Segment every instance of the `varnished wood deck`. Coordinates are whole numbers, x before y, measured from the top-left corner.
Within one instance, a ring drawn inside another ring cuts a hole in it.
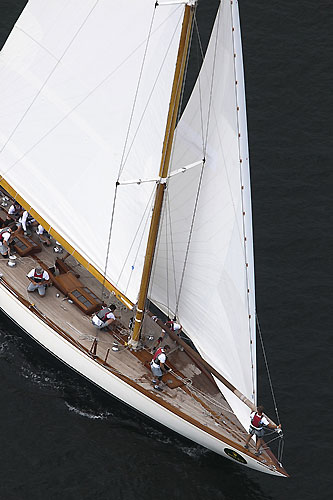
[[[116,315],[120,315],[121,326],[110,332],[97,331],[91,322],[91,318],[83,313],[53,286],[48,287],[45,297],[40,297],[37,292],[27,293],[28,280],[25,275],[38,264],[33,256],[21,257],[17,255],[16,266],[12,268],[7,265],[7,260],[0,256],[0,269],[5,283],[19,295],[26,305],[35,304],[36,312],[43,315],[58,328],[59,333],[92,357],[93,342],[97,339],[97,347],[95,361],[101,364],[124,380],[167,408],[215,436],[244,453],[253,457],[254,444],[251,440],[249,452],[242,447],[247,434],[210,377],[203,373],[188,356],[170,338],[166,341],[171,347],[171,352],[168,356],[168,365],[174,369],[172,373],[163,375],[164,384],[162,393],[154,391],[149,364],[152,357],[152,350],[162,330],[146,315],[144,325],[143,349],[136,352],[130,350],[126,344],[129,332],[126,327],[132,314],[86,270],[70,256],[65,260],[80,276],[80,281],[108,304],[113,303],[117,305]],[[63,256],[54,252],[55,240],[50,247],[43,246],[38,258],[48,267],[53,267],[56,258]],[[274,456],[268,449],[257,460],[263,462],[266,466],[280,468]],[[119,351],[113,351],[114,341],[119,345]],[[32,238],[38,243],[37,235],[32,232]],[[5,214],[0,212],[0,217],[5,218]],[[148,340],[151,336],[155,340]]]

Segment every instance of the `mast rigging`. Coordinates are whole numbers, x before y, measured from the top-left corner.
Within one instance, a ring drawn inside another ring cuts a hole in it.
[[[177,60],[172,90],[162,154],[159,176],[163,179],[167,177],[178,110],[183,82],[189,44],[192,31],[192,24],[195,7],[186,5],[184,15]],[[163,200],[165,187],[165,183],[160,182],[156,188],[156,194],[151,224],[148,238],[147,247],[141,282],[132,338],[130,342],[133,348],[137,348],[138,344],[144,312],[156,244]]]

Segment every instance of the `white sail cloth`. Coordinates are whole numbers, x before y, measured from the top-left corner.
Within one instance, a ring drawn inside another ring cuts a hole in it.
[[[177,128],[172,165],[173,170],[206,157],[197,207],[195,203],[200,181],[201,166],[170,178],[154,268],[151,299],[167,313],[177,312],[180,321],[202,356],[254,403],[256,402],[256,371],[254,273],[250,190],[244,84],[240,32],[237,2],[222,1],[203,65],[193,92]],[[227,389],[217,382],[243,425],[247,428],[249,421],[249,409]],[[207,146],[204,154],[202,145],[207,139]],[[195,216],[192,230],[192,217],[195,209]]]
[[[108,244],[116,181],[140,177],[156,177],[159,168],[184,6],[174,5],[155,8],[155,0],[137,0],[133,3],[116,0],[60,0],[49,2],[42,0],[30,0],[14,28],[1,53],[0,62],[0,173],[34,210],[89,262],[103,274],[108,252],[107,278],[132,301],[136,301],[140,282],[148,227],[145,223],[150,216],[149,204],[154,185],[119,186],[113,219],[112,236],[109,249]],[[119,176],[120,164],[124,169]]]

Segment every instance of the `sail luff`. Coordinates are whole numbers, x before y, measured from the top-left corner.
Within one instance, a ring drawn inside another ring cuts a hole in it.
[[[159,174],[161,179],[165,179],[168,173],[175,128],[181,93],[192,26],[192,22],[194,13],[194,7],[187,5],[184,10],[184,15],[177,59],[168,115]],[[137,344],[139,337],[144,313],[144,309],[147,296],[155,250],[163,201],[165,186],[165,182],[160,182],[157,186],[152,218],[147,243],[147,247],[140,288],[133,332],[131,341],[133,346]]]
[[[239,10],[238,0],[230,5],[232,23],[233,27],[232,33],[233,37],[235,82],[236,81],[235,89],[237,106],[238,138],[241,182],[242,186],[241,192],[242,200],[243,222],[244,250],[246,261],[247,296],[248,310],[248,319],[251,348],[250,352],[251,357],[253,395],[253,401],[257,405],[257,373],[256,350],[256,327],[254,261],[252,220],[251,186],[250,175],[249,154],[247,124],[244,69]]]

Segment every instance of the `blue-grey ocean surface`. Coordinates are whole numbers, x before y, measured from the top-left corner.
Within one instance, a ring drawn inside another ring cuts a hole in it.
[[[66,368],[28,338],[4,316],[0,315],[0,396],[1,412],[0,457],[0,500],[159,499],[286,500],[324,500],[332,498],[332,403],[329,370],[331,363],[331,327],[329,320],[332,232],[332,220],[330,207],[332,182],[331,111],[333,6],[330,0],[296,0],[244,1],[240,4],[246,82],[253,204],[256,274],[257,307],[286,441],[283,462],[292,478],[284,479],[270,477],[242,467],[194,444],[152,422],[108,396]],[[0,46],[4,42],[24,5],[25,0],[0,0]],[[273,416],[273,411],[262,357],[259,351],[260,399]],[[207,35],[209,20],[216,6],[215,0],[201,0],[201,23]]]

